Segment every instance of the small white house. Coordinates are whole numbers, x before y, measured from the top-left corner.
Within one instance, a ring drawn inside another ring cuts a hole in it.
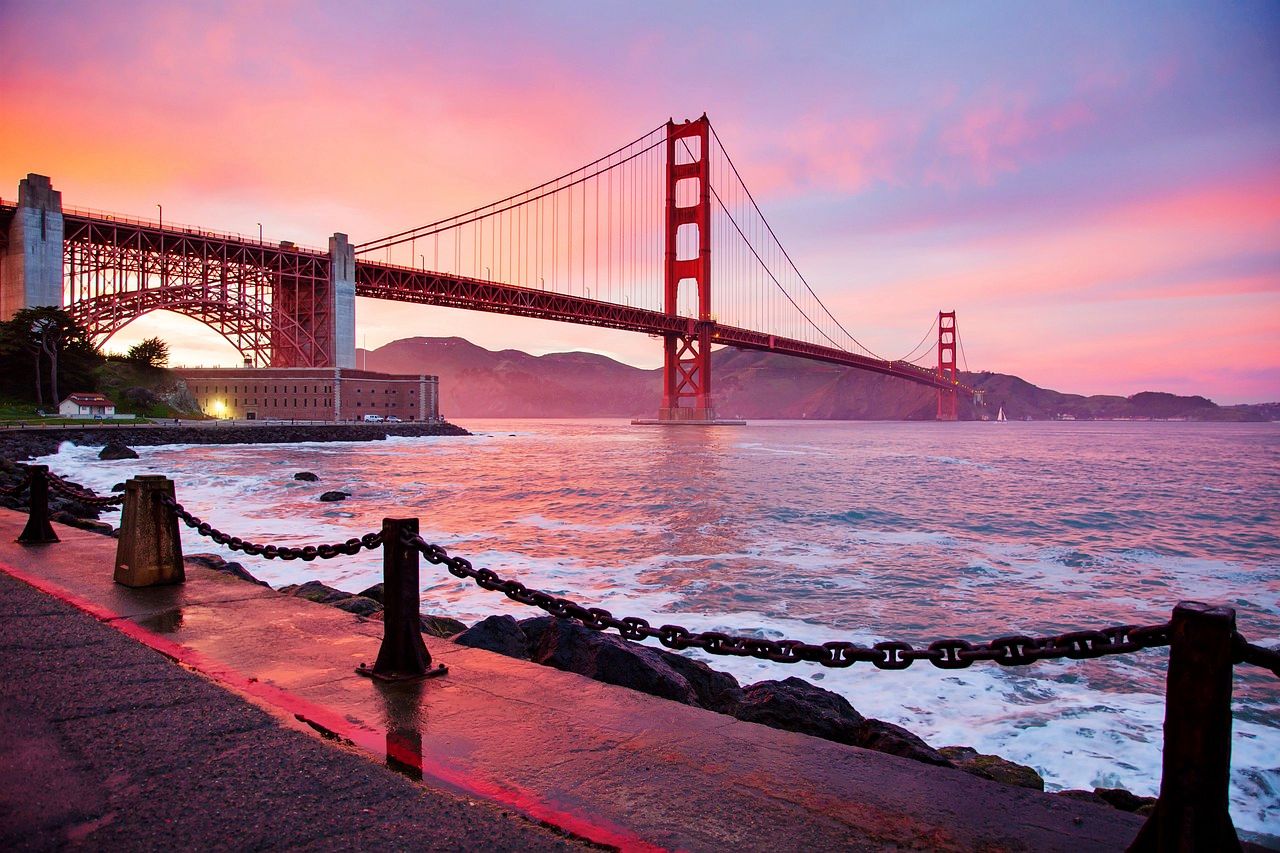
[[[59,414],[64,417],[81,418],[112,418],[115,414],[115,404],[105,396],[99,393],[73,393],[60,403]]]

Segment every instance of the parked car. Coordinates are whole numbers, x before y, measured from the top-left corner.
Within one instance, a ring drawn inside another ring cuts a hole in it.
[[[382,416],[375,414],[366,414],[362,417],[364,422],[382,422],[385,420]]]
[[[400,423],[403,421],[399,417],[392,415],[385,417],[385,421],[389,423]]]

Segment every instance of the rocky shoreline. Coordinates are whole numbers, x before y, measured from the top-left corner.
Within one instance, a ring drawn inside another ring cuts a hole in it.
[[[118,443],[133,446],[151,446],[181,444],[266,444],[307,442],[380,441],[392,436],[414,437],[431,436],[469,436],[470,432],[451,423],[343,423],[298,425],[276,422],[248,424],[212,421],[199,424],[110,426],[41,427],[0,431],[0,458],[21,461],[54,453],[63,442],[70,441],[79,445],[104,445]]]
[[[990,781],[1044,791],[1044,779],[1032,768],[964,746],[933,747],[902,726],[862,716],[846,698],[796,677],[740,685],[733,676],[679,654],[587,628],[577,621],[541,615],[520,620],[508,615],[490,616],[470,627],[448,616],[421,614],[423,634],[547,666],[751,722],[915,760],[930,765],[960,770]],[[382,583],[358,593],[349,593],[315,581],[279,588],[280,593],[334,606],[368,620],[383,620]],[[1138,796],[1122,788],[1059,791],[1054,795],[1102,804],[1146,816],[1154,806],[1155,798]],[[239,565],[212,554],[188,555],[187,562],[235,575],[244,581],[269,586]]]

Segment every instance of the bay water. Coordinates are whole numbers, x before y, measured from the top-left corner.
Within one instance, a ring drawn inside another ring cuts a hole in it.
[[[1221,602],[1236,607],[1239,630],[1253,643],[1280,645],[1280,425],[1093,422],[928,423],[756,422],[744,427],[634,427],[620,421],[462,421],[476,435],[347,443],[142,447],[137,460],[100,461],[95,448],[64,447],[41,462],[101,492],[137,473],[162,473],[176,480],[179,500],[194,514],[243,539],[295,544],[339,541],[377,529],[383,516],[417,516],[426,539],[526,585],[648,621],[771,639],[928,642],[953,636],[977,642],[1009,634],[1045,635],[1112,625],[1164,623],[1178,600]],[[965,744],[1037,768],[1050,790],[1119,786],[1147,796],[1158,792],[1167,649],[1086,661],[1061,661],[1009,668],[984,663],[948,672],[922,662],[896,673],[859,663],[845,670],[689,653],[745,682],[796,676],[846,696],[861,713],[903,725],[936,746]],[[1241,830],[1280,836],[1280,681],[1263,670],[1241,665],[1235,679],[1231,814]],[[355,593],[381,580],[380,552],[311,563],[274,561],[234,554],[184,528],[185,551],[219,553],[275,586],[315,579]],[[489,614],[541,615],[423,563],[423,610],[474,622]],[[343,503],[320,503],[318,495],[334,488],[352,493]],[[304,469],[319,475],[315,483],[293,480]]]

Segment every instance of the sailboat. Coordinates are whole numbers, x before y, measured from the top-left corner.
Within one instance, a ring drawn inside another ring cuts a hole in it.
[[[1003,406],[1000,406],[998,412],[996,419],[997,422],[1007,422],[1007,418],[1004,411]]]

